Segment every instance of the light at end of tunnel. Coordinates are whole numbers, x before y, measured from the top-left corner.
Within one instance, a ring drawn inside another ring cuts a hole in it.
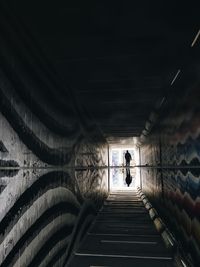
[[[125,191],[136,190],[137,188],[140,184],[140,172],[138,167],[139,163],[139,152],[137,147],[132,144],[134,143],[127,145],[117,144],[110,146],[109,160],[110,164],[109,175],[109,187],[111,191],[111,192],[119,190]],[[128,165],[127,165],[125,157],[127,150],[130,155],[131,155],[131,159]]]

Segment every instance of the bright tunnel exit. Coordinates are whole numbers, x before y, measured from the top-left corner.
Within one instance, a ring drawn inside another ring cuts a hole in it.
[[[133,146],[114,146],[110,147],[110,154],[109,152],[110,157],[109,162],[110,160],[110,172],[109,177],[110,177],[109,181],[110,185],[110,191],[127,190],[136,190],[139,185],[140,187],[140,171],[139,167],[137,167],[139,164],[139,151],[137,147]],[[126,167],[125,153],[128,151],[131,155],[130,167]]]

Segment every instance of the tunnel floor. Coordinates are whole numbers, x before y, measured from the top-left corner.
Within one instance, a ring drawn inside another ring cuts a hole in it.
[[[167,251],[161,238],[154,226],[136,190],[132,191],[117,191],[110,194],[104,204],[79,247],[74,253],[69,263],[68,267],[119,267],[124,266],[128,267],[137,266],[143,267],[150,266],[158,267],[157,266],[167,267],[174,266],[172,255]]]

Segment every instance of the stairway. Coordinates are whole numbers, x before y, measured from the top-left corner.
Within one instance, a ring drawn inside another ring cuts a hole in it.
[[[136,266],[145,267],[149,266],[158,267],[167,267],[174,266],[172,257],[165,247],[163,242],[160,236],[156,230],[153,223],[150,218],[148,213],[138,195],[136,191],[131,191],[127,192],[119,191],[110,194],[82,242],[77,250],[72,257],[67,267],[138,267]]]

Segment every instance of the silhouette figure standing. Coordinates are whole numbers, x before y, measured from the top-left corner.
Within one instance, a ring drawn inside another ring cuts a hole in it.
[[[125,154],[126,166],[130,166],[130,162],[132,158],[131,155],[128,151],[128,149]]]
[[[130,169],[128,168],[126,168],[126,179],[125,180],[128,187],[129,187],[132,181],[132,176],[130,174]]]

